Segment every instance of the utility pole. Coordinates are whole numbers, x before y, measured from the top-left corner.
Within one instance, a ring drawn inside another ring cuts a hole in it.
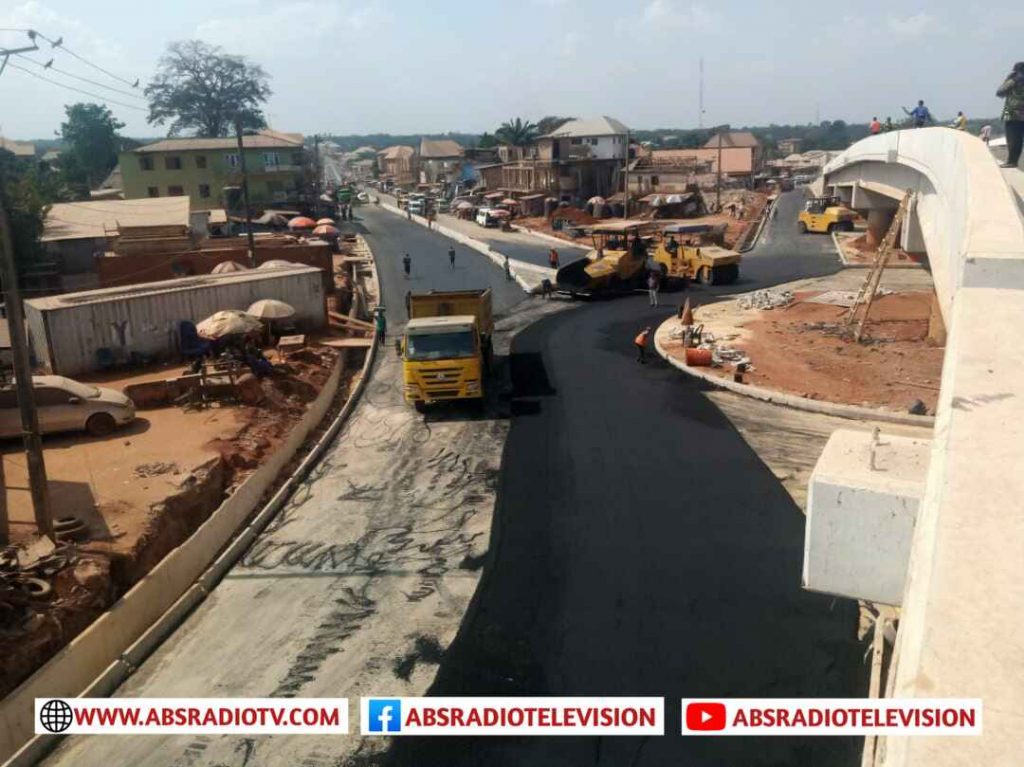
[[[627,127],[625,138],[624,194],[624,208],[623,219],[629,219],[629,178],[630,146],[630,135]]]
[[[0,275],[2,279],[15,376],[16,392],[21,418],[23,442],[26,453],[31,497],[37,530],[55,541],[50,510],[47,478],[34,398],[32,374],[27,346],[22,303],[17,279],[12,240],[5,199],[0,195]]]
[[[703,128],[704,100],[704,64],[702,56],[699,60],[699,102],[698,125],[699,130]]]
[[[29,34],[30,38],[34,43],[30,46],[12,49],[0,48],[0,58],[3,58],[0,62],[0,74],[2,74],[6,67],[8,60],[11,55],[34,51],[38,50],[38,45],[35,44],[34,32]]]
[[[317,133],[314,137],[314,192],[315,196],[314,205],[314,211],[316,220],[320,218],[321,175],[319,146],[320,142],[320,137]]]
[[[236,118],[235,124],[237,147],[242,178],[242,187],[245,210],[249,262],[249,266],[254,269],[257,265],[256,260],[255,245],[252,227],[252,213],[250,201],[243,138],[241,118]]]
[[[718,132],[717,153],[716,170],[716,211],[721,212],[721,194],[722,172],[722,129],[720,125]]]

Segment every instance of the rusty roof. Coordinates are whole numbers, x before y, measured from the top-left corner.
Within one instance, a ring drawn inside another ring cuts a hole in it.
[[[139,147],[131,151],[137,154],[183,151],[200,151],[229,150],[237,148],[237,139],[234,137],[226,138],[169,138]],[[256,134],[243,136],[243,147],[248,148],[262,149],[277,148],[287,148],[294,149],[303,147],[303,138],[302,134],[264,130]]]
[[[20,142],[11,140],[0,136],[0,149],[9,151],[19,157],[35,157],[35,148],[34,144],[27,142]]]
[[[463,147],[453,140],[447,139],[434,140],[423,138],[420,144],[420,156],[425,159],[435,159],[455,157],[460,157],[463,153]]]

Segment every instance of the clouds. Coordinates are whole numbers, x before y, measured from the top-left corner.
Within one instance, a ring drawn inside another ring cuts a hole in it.
[[[695,33],[711,31],[719,27],[719,17],[704,7],[694,3],[687,5],[682,5],[672,0],[651,0],[644,8],[639,16],[641,24],[654,29],[662,28],[685,29]]]
[[[907,16],[888,16],[886,22],[886,28],[891,35],[906,40],[919,39],[942,31],[942,26],[934,16],[925,11],[921,11]]]

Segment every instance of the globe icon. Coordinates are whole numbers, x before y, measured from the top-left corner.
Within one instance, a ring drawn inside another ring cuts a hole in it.
[[[40,720],[43,727],[50,732],[55,733],[59,733],[64,731],[69,728],[72,722],[73,716],[72,708],[64,701],[59,699],[53,699],[44,703],[40,710]]]

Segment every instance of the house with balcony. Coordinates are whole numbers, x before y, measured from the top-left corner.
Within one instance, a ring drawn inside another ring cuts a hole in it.
[[[499,190],[515,194],[543,194],[577,205],[583,205],[593,196],[611,197],[619,190],[628,152],[628,127],[612,117],[601,117],[570,121],[551,133],[537,139],[534,145],[522,151],[517,158],[502,164]]]
[[[238,209],[242,179],[241,162],[236,138],[169,138],[121,153],[119,160],[125,199],[189,196],[192,210]],[[243,137],[243,147],[251,206],[255,209],[301,205],[307,196],[307,154],[301,134],[276,132],[268,129]]]

